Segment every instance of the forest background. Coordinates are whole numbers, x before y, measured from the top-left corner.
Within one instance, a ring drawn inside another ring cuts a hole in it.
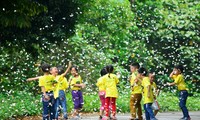
[[[94,99],[94,103],[98,100],[97,89],[95,85],[96,81],[100,76],[99,71],[106,65],[113,64],[115,68],[115,73],[120,71],[121,75],[119,89],[122,97],[129,99],[130,87],[128,80],[130,74],[129,65],[133,62],[138,62],[149,70],[156,72],[156,83],[163,93],[159,99],[162,101],[163,111],[178,110],[177,102],[173,102],[168,104],[162,99],[172,99],[177,100],[176,95],[177,90],[173,87],[168,87],[164,86],[165,83],[171,81],[168,76],[172,70],[174,65],[180,64],[184,65],[184,76],[190,90],[190,110],[200,110],[199,104],[199,100],[194,98],[199,97],[200,87],[200,65],[199,61],[200,57],[200,2],[197,0],[126,0],[33,0],[20,0],[14,1],[0,0],[0,11],[0,69],[0,100],[4,103],[1,107],[0,114],[1,118],[6,118],[15,116],[32,115],[36,115],[41,114],[40,95],[40,89],[37,81],[28,83],[26,79],[30,77],[38,76],[42,74],[38,67],[35,64],[47,62],[54,66],[64,66],[70,61],[79,67],[79,72],[87,86],[84,90],[85,94],[86,106],[91,106],[84,109],[85,112],[98,111],[98,104],[92,107],[89,99]],[[126,106],[119,98],[118,102],[119,106],[119,112],[128,112],[128,100]],[[72,108],[70,102],[69,112]],[[22,96],[26,97],[21,100]]]

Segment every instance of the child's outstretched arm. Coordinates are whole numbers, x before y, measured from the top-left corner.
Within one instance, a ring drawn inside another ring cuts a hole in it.
[[[41,76],[36,76],[38,77],[29,78],[27,79],[28,83],[30,81],[38,80]]]
[[[72,64],[71,60],[68,65],[68,67],[64,73],[63,72],[62,76],[65,76],[68,72],[70,69],[72,65]]]

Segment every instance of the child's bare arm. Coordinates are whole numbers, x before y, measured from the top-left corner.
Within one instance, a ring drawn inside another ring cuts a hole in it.
[[[70,69],[72,65],[72,64],[71,60],[68,65],[68,67],[64,73],[63,72],[62,76],[65,76],[68,72]]]
[[[176,83],[175,82],[169,83],[168,81],[167,85],[172,86],[174,86]]]
[[[36,76],[38,77],[28,78],[27,81],[32,81],[37,80],[42,76]]]

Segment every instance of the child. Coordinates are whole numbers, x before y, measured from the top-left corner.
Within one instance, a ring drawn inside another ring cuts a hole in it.
[[[54,83],[54,90],[53,90],[55,101],[54,107],[55,113],[55,119],[58,119],[58,111],[59,105],[62,107],[63,111],[64,119],[68,119],[67,114],[66,98],[64,90],[68,87],[68,84],[66,78],[64,77],[67,73],[69,70],[71,66],[71,62],[69,62],[69,65],[66,71],[65,70],[65,74],[62,67],[51,67],[50,70],[51,75],[53,75],[54,76],[56,81]],[[42,76],[37,76],[39,77],[29,78],[28,77],[27,81],[31,81],[39,79]]]
[[[183,69],[184,69],[182,65],[177,65],[177,67],[176,65],[170,75],[170,79],[171,78],[175,81],[171,83],[166,83],[170,86],[175,85],[177,85],[179,92],[179,105],[183,113],[183,117],[179,120],[190,120],[190,118],[187,107],[186,108],[186,103],[188,95],[188,93],[185,81],[184,80],[184,76],[182,75],[183,71]]]
[[[151,72],[150,71],[149,76],[150,82],[152,90],[153,90],[154,102],[155,104],[156,102],[156,108],[152,108],[154,109],[154,115],[156,116],[160,108],[159,109],[159,105],[156,99],[156,97],[158,96],[159,92],[159,89],[158,91],[157,86],[155,82],[154,81],[155,77],[155,73]]]
[[[53,94],[54,84],[53,86],[54,82],[54,79],[55,77],[49,74],[50,69],[50,65],[45,63],[41,65],[42,70],[44,73],[44,75],[39,78],[39,85],[41,88],[43,94],[42,96],[43,112],[43,120],[49,120],[50,117],[50,120],[54,119],[55,117],[54,103],[55,101]]]
[[[104,75],[108,74],[107,73],[106,68],[103,68],[100,73],[101,75],[101,76],[98,80],[96,84],[99,88],[99,96],[101,103],[100,111],[100,115],[99,119],[101,120],[103,115],[105,102],[105,85],[103,83],[103,79]]]
[[[69,62],[69,65],[66,71],[64,72],[63,68],[60,66],[61,67],[57,67],[58,71],[58,75],[56,77],[56,81],[58,82],[56,86],[56,88],[54,92],[54,96],[56,100],[55,105],[55,119],[58,119],[58,116],[59,106],[61,106],[63,113],[63,118],[64,116],[63,120],[67,120],[68,118],[67,111],[66,98],[65,91],[68,87],[69,86],[66,78],[65,77],[65,76],[69,70],[71,66],[71,62]]]
[[[81,89],[85,87],[85,84],[82,83],[82,80],[80,75],[78,75],[78,71],[77,67],[73,66],[72,68],[71,66],[71,72],[72,76],[70,77],[70,81],[69,83],[71,87],[72,99],[73,99],[74,107],[74,114],[73,112],[72,117],[76,118],[79,117],[79,113],[82,108],[84,103],[83,98],[83,97]]]
[[[138,70],[140,65],[138,64],[140,63],[132,63],[130,66],[130,70],[132,74],[131,75],[130,79],[131,89],[132,93],[131,91],[130,102],[130,108],[131,116],[130,120],[135,120],[136,118],[136,110],[137,108],[137,113],[139,120],[140,120],[144,119],[142,117],[142,110],[140,102],[141,102],[142,98],[142,90],[141,81],[137,79],[138,74],[137,70]]]
[[[147,70],[144,68],[142,67],[138,69],[138,77],[142,79],[143,94],[144,98],[144,108],[145,112],[146,120],[157,120],[155,117],[155,116],[151,107],[151,106],[153,102],[153,91],[152,91],[149,77],[147,75]]]
[[[106,70],[108,74],[107,73],[103,79],[103,84],[105,85],[106,91],[105,106],[104,104],[105,112],[105,116],[107,116],[102,119],[107,120],[108,120],[109,116],[109,112],[110,114],[109,110],[110,110],[109,106],[111,106],[112,114],[111,118],[113,119],[111,120],[116,120],[116,99],[118,96],[117,86],[116,86],[119,81],[119,80],[115,74],[113,74],[114,69],[112,65],[110,65],[106,67]]]

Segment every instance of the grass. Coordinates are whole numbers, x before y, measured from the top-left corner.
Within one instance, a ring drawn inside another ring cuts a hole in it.
[[[2,104],[0,106],[0,118],[3,119],[8,119],[13,117],[24,116],[42,115],[42,111],[41,96],[39,95],[35,96],[34,97],[32,93],[23,92],[25,91],[21,91],[19,92],[15,92],[11,94],[7,94],[7,95],[0,93],[0,100]],[[164,92],[166,93],[161,93],[159,97],[157,99],[159,103],[161,108],[160,112],[173,111],[180,111],[178,104],[178,97],[173,93],[168,93]],[[95,92],[88,94],[84,93],[84,105],[83,112],[98,112],[99,110],[100,102],[98,96],[96,92]],[[118,113],[127,113],[130,111],[129,108],[129,103],[130,93],[128,92],[123,92],[125,93],[120,93],[119,97],[117,100],[117,107]],[[200,93],[195,93],[192,97],[188,97],[187,104],[189,111],[196,111],[200,110],[200,101],[198,98],[200,97]],[[67,99],[67,103],[68,111],[69,112],[73,110],[73,104],[70,92],[69,91],[66,95]]]

